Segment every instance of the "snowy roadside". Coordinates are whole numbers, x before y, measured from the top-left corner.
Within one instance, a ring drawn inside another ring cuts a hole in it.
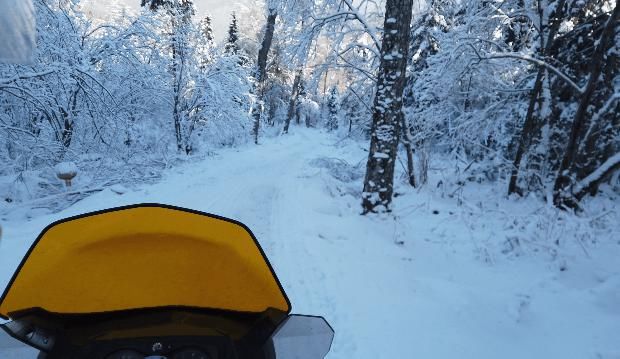
[[[199,162],[187,162],[167,172],[160,182],[124,192],[107,188],[58,213],[38,215],[33,211],[31,220],[16,214],[3,217],[4,236],[0,246],[0,287],[4,287],[32,241],[44,226],[57,219],[103,208],[141,202],[159,202],[211,212],[243,221],[254,231],[271,260],[292,301],[294,312],[324,315],[336,329],[336,339],[329,358],[521,358],[620,358],[620,228],[617,201],[597,197],[585,219],[565,215],[533,199],[507,200],[497,193],[498,187],[473,183],[456,192],[435,186],[441,179],[441,171],[434,171],[429,186],[420,191],[399,187],[393,216],[360,217],[361,168],[367,154],[358,143],[348,140],[339,141],[319,131],[295,129],[296,134],[267,141],[262,145],[223,150],[218,155]],[[0,358],[9,355],[0,348]]]

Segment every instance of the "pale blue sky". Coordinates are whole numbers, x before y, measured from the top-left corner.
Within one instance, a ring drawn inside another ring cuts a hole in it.
[[[197,10],[199,19],[209,13],[212,17],[215,36],[218,41],[225,37],[226,31],[230,21],[230,16],[233,10],[237,10],[241,6],[251,6],[256,2],[252,0],[193,0]],[[104,2],[99,0],[81,0],[85,7],[92,9],[95,14],[103,16],[110,6],[126,6],[135,9],[139,7],[140,0],[109,0]]]

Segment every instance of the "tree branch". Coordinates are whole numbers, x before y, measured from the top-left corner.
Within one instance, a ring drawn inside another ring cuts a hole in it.
[[[529,56],[520,54],[506,53],[492,53],[488,56],[481,56],[478,52],[477,54],[480,60],[487,60],[509,58],[530,62],[540,66],[544,67],[556,75],[568,84],[580,95],[584,93],[585,89],[581,87],[576,83],[567,75],[557,68],[545,61]]]

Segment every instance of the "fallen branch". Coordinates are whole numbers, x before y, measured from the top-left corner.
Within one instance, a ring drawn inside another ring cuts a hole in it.
[[[584,197],[586,193],[590,192],[606,179],[614,173],[615,171],[620,170],[620,153],[617,153],[604,162],[600,167],[580,181],[575,185],[573,191],[574,195],[578,200]]]

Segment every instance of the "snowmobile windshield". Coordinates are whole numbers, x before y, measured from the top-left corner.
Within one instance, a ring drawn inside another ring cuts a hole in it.
[[[146,308],[171,307],[201,308],[250,313],[262,313],[270,308],[289,313],[290,303],[258,243],[247,227],[235,221],[211,215],[160,205],[138,205],[92,213],[59,221],[47,227],[33,245],[7,287],[0,301],[0,316],[13,319],[32,310],[39,309],[58,314],[87,314]]]

